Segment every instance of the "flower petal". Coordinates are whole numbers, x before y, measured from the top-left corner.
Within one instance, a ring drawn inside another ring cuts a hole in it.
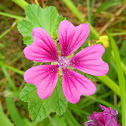
[[[102,76],[107,74],[109,70],[109,68],[108,64],[103,61],[102,58],[101,58],[105,50],[103,46],[99,44],[95,44],[97,45],[93,45],[86,48],[82,50],[72,57],[70,63],[71,61],[71,66],[79,70],[92,75],[98,76]]]
[[[88,120],[90,121],[85,122],[85,126],[99,126],[92,120]]]
[[[59,26],[59,41],[61,49],[61,55],[63,56],[67,56],[71,54],[79,48],[84,42],[87,38],[89,34],[90,30],[90,29],[89,25],[85,23],[81,24],[80,25],[75,27],[73,24],[66,20],[65,20],[61,22]]]
[[[42,28],[38,27],[34,28],[32,32],[33,32],[33,42],[32,44],[27,46],[26,48],[25,46],[24,53],[26,58],[33,61],[42,62],[50,62],[57,61],[58,59],[58,54],[56,46],[53,40],[49,34]]]
[[[72,103],[76,103],[80,100],[80,96],[83,95],[91,95],[95,93],[96,89],[95,85],[88,79],[82,75],[76,72],[69,69],[65,69],[61,70],[63,71],[63,83],[62,81],[63,91],[65,96],[68,101]]]
[[[38,96],[42,99],[44,100],[45,99],[49,97],[52,93],[56,85],[58,78],[58,66],[56,65],[38,65],[40,66],[36,66],[29,69],[24,73],[24,80],[28,83],[36,85],[37,89]]]

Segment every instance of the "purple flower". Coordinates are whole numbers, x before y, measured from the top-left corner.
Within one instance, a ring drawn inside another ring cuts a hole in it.
[[[100,104],[100,108],[105,111],[101,112],[94,112],[89,116],[88,117],[89,122],[88,120],[85,124],[85,126],[120,126],[120,125],[116,120],[116,116],[118,113],[118,111],[112,109],[111,107],[107,108],[105,106],[101,105]]]
[[[84,42],[87,38],[89,34],[90,30],[90,29],[89,25],[85,23],[81,24],[80,25],[75,27],[69,21],[65,20],[65,21],[60,22],[58,36],[59,34],[59,42],[61,50],[60,54],[59,56],[58,51],[54,42],[50,35],[42,28],[38,27],[34,28],[32,32],[33,34],[33,44],[29,45],[24,49],[24,53],[27,59],[34,61],[47,63],[45,62],[55,62],[55,66],[54,63],[50,63],[50,65],[41,65],[33,67],[27,70],[24,75],[24,80],[28,83],[33,84],[36,86],[38,95],[43,100],[49,97],[52,93],[56,85],[58,79],[59,69],[59,67],[62,71],[62,79],[63,77],[62,85],[63,91],[66,98],[69,102],[73,103],[77,103],[79,100],[81,95],[91,95],[95,93],[96,89],[95,85],[87,78],[80,74],[68,68],[72,67],[89,74],[97,76],[102,76],[107,74],[109,69],[108,64],[103,61],[102,58],[102,54],[103,56],[105,50],[103,46],[99,44],[93,45],[86,48],[82,50],[75,55],[71,58],[68,58],[68,56],[75,52]]]

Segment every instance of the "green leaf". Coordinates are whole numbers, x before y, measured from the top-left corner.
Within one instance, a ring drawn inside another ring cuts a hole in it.
[[[59,79],[57,83],[57,85],[55,89],[50,97],[44,100],[43,100],[39,98],[37,93],[36,92],[37,89],[36,89],[35,85],[30,84],[26,84],[26,85],[20,94],[21,101],[22,100],[26,102],[28,102],[30,115],[33,121],[37,122],[42,120],[47,117],[48,117],[48,115],[52,112],[56,112],[57,115],[62,115],[66,110],[68,101],[65,98],[62,90],[61,79]]]
[[[33,39],[32,36],[28,36],[23,38],[24,44],[29,45],[33,43]]]
[[[23,41],[24,39],[24,44],[30,45],[30,43],[31,45],[33,41],[32,34],[32,30],[34,27],[30,22],[26,20],[23,20],[19,22],[17,27],[20,32],[24,38]]]
[[[32,36],[32,30],[34,27],[33,26],[29,21],[25,20],[21,20],[18,25],[18,30],[19,28],[21,33],[24,37],[27,36]]]
[[[66,19],[64,17],[60,16],[59,15],[56,8],[51,6],[49,7],[45,7],[47,8],[43,9],[39,6],[32,4],[30,5],[28,5],[25,10],[26,16],[26,20],[23,20],[18,23],[18,29],[23,36],[24,38],[24,44],[28,45],[32,43],[33,42],[32,33],[33,28],[38,27],[40,27],[44,29],[50,34],[53,39],[59,38],[58,37],[58,30],[59,24],[62,20]]]
[[[49,106],[47,106],[52,108],[52,112],[56,112],[57,115],[61,115],[66,111],[67,105],[68,102],[64,96],[62,89],[62,87],[61,82],[62,82],[60,78],[55,89],[52,95],[51,94],[51,98],[50,96],[47,101],[45,102],[47,102]]]
[[[42,102],[44,102],[43,100],[39,98],[36,92],[36,88],[35,86],[30,84],[26,84],[26,85],[20,94],[20,96],[21,100],[29,102],[29,109],[30,115],[33,121],[40,121],[47,117],[50,112],[51,111],[47,109],[46,111],[46,109],[43,104],[45,104]]]

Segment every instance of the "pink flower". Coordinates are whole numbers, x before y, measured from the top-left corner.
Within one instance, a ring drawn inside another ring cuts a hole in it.
[[[116,120],[116,116],[118,113],[118,111],[112,109],[111,107],[107,108],[105,106],[101,105],[100,104],[100,108],[105,111],[101,112],[97,112],[99,113],[94,112],[89,116],[88,117],[89,122],[88,120],[85,124],[85,126],[120,126],[120,125]]]
[[[27,59],[34,61],[41,62],[56,62],[56,65],[41,65],[33,67],[27,70],[24,75],[24,80],[28,83],[33,84],[36,86],[38,95],[43,100],[49,97],[52,93],[56,85],[58,78],[58,69],[61,68],[62,70],[63,76],[62,85],[64,94],[67,100],[72,103],[77,103],[79,100],[81,95],[91,95],[95,93],[96,89],[95,85],[88,79],[80,74],[72,70],[68,69],[69,66],[73,66],[72,67],[89,74],[98,76],[102,76],[108,73],[109,67],[108,69],[108,64],[104,62],[101,58],[104,52],[105,51],[103,46],[99,44],[91,46],[88,47],[82,50],[71,58],[71,59],[66,57],[71,54],[77,50],[84,42],[87,38],[89,34],[90,30],[89,25],[85,23],[81,24],[80,25],[75,27],[75,26],[68,21],[66,20],[65,20],[60,23],[59,28],[59,40],[61,51],[61,55],[62,56],[58,57],[58,52],[55,44],[53,40],[47,32],[43,29],[39,27],[34,28],[33,31],[33,43],[24,49],[24,53]]]

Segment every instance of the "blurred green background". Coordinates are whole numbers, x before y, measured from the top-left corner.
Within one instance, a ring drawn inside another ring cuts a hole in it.
[[[103,104],[107,107],[112,107],[120,112],[118,113],[117,119],[120,124],[122,123],[121,118],[121,111],[120,109],[121,103],[117,93],[112,90],[102,79],[87,75],[85,75],[94,82],[97,87],[97,92],[92,96],[86,97],[82,96],[80,102],[76,104],[68,104],[68,108],[64,115],[60,117],[55,115],[55,113],[50,114],[50,116],[41,122],[36,123],[32,122],[29,115],[27,103],[24,102],[19,99],[19,94],[21,90],[24,86],[25,82],[23,79],[23,72],[34,65],[33,62],[26,59],[23,53],[23,50],[25,46],[23,43],[23,38],[17,29],[17,22],[15,21],[15,17],[11,18],[4,14],[0,13],[0,103],[1,101],[0,110],[0,126],[9,126],[13,125],[20,126],[24,125],[27,126],[73,126],[83,126],[85,121],[87,121],[87,116],[91,114],[94,110],[98,112],[102,110],[99,109],[99,104]],[[88,46],[89,43],[92,44],[98,40],[100,35],[106,35],[106,31],[109,31],[114,38],[117,46],[119,54],[121,58],[121,67],[125,75],[126,75],[126,6],[125,1],[119,0],[72,0],[72,3],[66,0],[38,0],[41,7],[48,6],[55,6],[60,14],[75,25],[79,25],[81,23],[88,21],[95,29],[99,33],[92,34],[92,32],[83,46],[84,47]],[[118,68],[112,52],[111,42],[106,49],[103,59],[109,64],[110,69],[107,75],[113,81],[118,84]],[[8,13],[10,14],[25,17],[24,9],[15,3],[15,0],[0,0],[0,12]],[[32,3],[36,4],[35,0],[27,0],[28,3]],[[109,82],[108,85],[112,85]],[[126,82],[126,76],[125,77]]]

